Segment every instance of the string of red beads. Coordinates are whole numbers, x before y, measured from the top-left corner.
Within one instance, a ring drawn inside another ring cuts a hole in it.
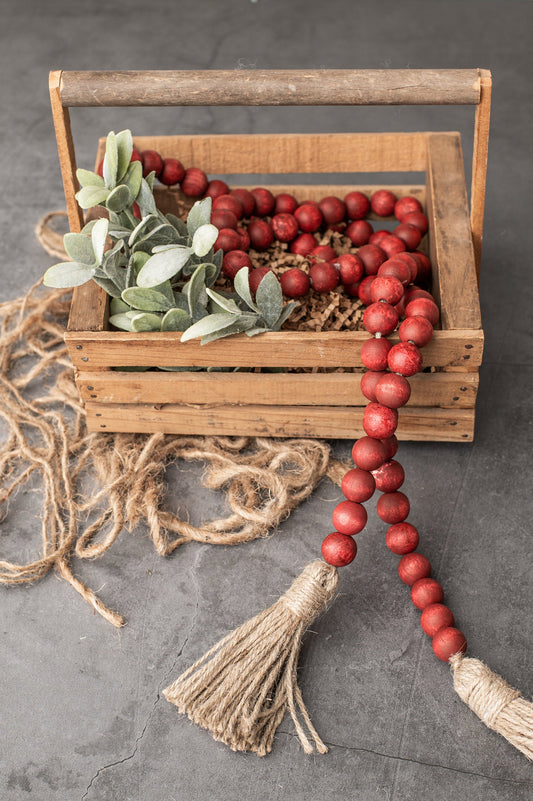
[[[421,370],[423,364],[420,349],[430,341],[439,316],[438,308],[430,294],[412,285],[413,275],[406,260],[388,259],[385,273],[378,268],[376,276],[369,276],[368,291],[371,302],[364,314],[363,323],[367,331],[375,336],[364,343],[361,354],[363,364],[367,369],[361,380],[362,392],[369,401],[363,415],[363,426],[366,435],[355,442],[351,453],[355,467],[347,472],[342,481],[342,490],[347,500],[340,502],[333,512],[332,518],[336,531],[327,535],[322,542],[322,555],[326,562],[338,567],[351,563],[356,556],[357,546],[353,537],[364,528],[368,516],[362,503],[372,498],[376,489],[382,493],[377,502],[377,513],[383,521],[390,524],[385,540],[390,552],[401,556],[398,567],[399,577],[410,589],[412,603],[421,611],[421,628],[432,640],[433,651],[440,660],[447,661],[453,654],[466,651],[466,638],[454,625],[454,615],[443,602],[444,592],[438,581],[430,577],[431,565],[427,557],[416,551],[419,544],[419,532],[407,519],[411,507],[407,496],[400,491],[405,475],[402,467],[394,458],[398,445],[395,433],[398,421],[398,409],[409,401],[411,390],[408,378]],[[422,210],[413,206],[413,198],[403,198],[399,210],[404,219]],[[393,345],[385,338],[395,330],[401,315],[405,318],[398,328],[400,343]],[[378,207],[391,202],[384,190],[378,195]]]

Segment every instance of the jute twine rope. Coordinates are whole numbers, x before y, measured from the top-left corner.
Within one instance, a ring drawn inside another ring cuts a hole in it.
[[[337,569],[320,560],[307,565],[284,595],[273,605],[239,627],[224,638],[163,691],[166,698],[198,725],[211,731],[214,737],[234,750],[250,750],[262,757],[271,751],[274,736],[287,708],[291,715],[299,738],[306,753],[312,753],[314,749],[309,737],[320,754],[328,750],[314,728],[297,683],[297,665],[302,639],[306,629],[333,598],[338,584]]]
[[[104,617],[118,627],[125,622],[121,615],[109,609],[71,570],[72,554],[82,558],[100,558],[113,544],[122,530],[145,524],[158,554],[166,556],[188,541],[230,545],[267,535],[299,504],[308,497],[325,474],[340,481],[344,467],[331,459],[329,445],[315,440],[277,440],[262,438],[190,437],[163,435],[91,434],[86,431],[83,408],[74,382],[74,374],[63,340],[70,298],[64,291],[42,292],[39,281],[26,296],[0,304],[0,418],[5,422],[6,434],[0,449],[0,505],[5,525],[10,503],[22,487],[36,481],[42,486],[41,541],[39,554],[27,562],[0,560],[0,583],[21,584],[39,579],[53,567]],[[224,489],[231,514],[196,527],[164,506],[167,466],[178,459],[205,462],[204,486],[214,490]],[[56,257],[59,235],[50,228],[51,219],[61,213],[51,212],[36,229],[44,247]],[[87,482],[94,484],[88,493]]]

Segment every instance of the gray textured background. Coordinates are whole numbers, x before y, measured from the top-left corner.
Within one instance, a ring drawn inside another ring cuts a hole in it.
[[[270,538],[235,548],[189,545],[165,561],[156,555],[143,529],[122,536],[101,561],[75,564],[75,571],[127,617],[128,625],[119,632],[95,615],[71,588],[51,575],[32,587],[0,588],[2,643],[0,651],[0,800],[23,801],[29,797],[59,801],[246,801],[253,798],[282,799],[443,800],[465,793],[471,799],[514,801],[531,798],[533,778],[527,760],[475,719],[454,694],[447,667],[435,659],[405,588],[394,574],[397,560],[384,546],[384,527],[372,514],[355,563],[342,574],[342,596],[306,639],[300,673],[303,692],[317,728],[332,750],[327,757],[306,757],[286,719],[269,758],[235,755],[187,722],[160,695],[160,690],[221,635],[275,598],[299,568],[316,554],[340,492],[327,481]],[[19,296],[51,263],[31,233],[43,213],[64,204],[47,91],[48,69],[380,67],[487,67],[493,71],[494,87],[481,293],[486,343],[474,444],[402,444],[399,454],[423,551],[429,556],[473,655],[479,656],[531,698],[531,394],[533,387],[531,336],[532,283],[531,278],[531,55],[532,3],[518,0],[355,2],[348,0],[237,0],[72,2],[65,0],[1,0],[0,97],[3,154],[0,229],[1,298]],[[330,109],[108,110],[78,111],[72,116],[80,166],[92,165],[96,137],[129,126],[137,133],[261,131],[460,129],[467,157],[471,156],[472,109]],[[200,521],[222,511],[223,500],[200,487],[201,466],[180,465],[170,472],[171,501],[189,507]],[[32,492],[20,494],[2,528],[10,557],[26,558],[36,546],[38,505]],[[338,441],[334,452],[347,458],[351,442]]]

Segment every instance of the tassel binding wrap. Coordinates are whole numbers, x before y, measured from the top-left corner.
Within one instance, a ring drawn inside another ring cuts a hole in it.
[[[237,751],[253,751],[262,757],[271,751],[275,732],[288,708],[305,752],[313,753],[311,739],[319,753],[326,753],[327,749],[312,724],[297,683],[297,663],[303,635],[311,623],[333,598],[338,584],[338,570],[319,559],[307,566],[285,594],[273,605],[229,634],[162,692],[166,698],[198,725],[209,730],[215,738]],[[298,716],[297,707],[303,721]]]
[[[533,704],[525,699],[502,678],[477,659],[465,658],[460,654],[455,654],[450,660],[453,673],[454,687],[458,695],[481,720],[486,726],[502,735],[508,742],[523,753],[528,759],[533,759]]]

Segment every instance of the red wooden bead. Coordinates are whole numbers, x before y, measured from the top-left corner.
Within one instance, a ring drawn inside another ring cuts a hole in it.
[[[447,627],[439,630],[433,638],[432,643],[433,650],[438,659],[445,662],[449,661],[450,657],[457,653],[465,653],[467,646],[467,642],[462,632],[455,628],[451,627]]]
[[[405,474],[402,465],[398,462],[394,460],[388,460],[376,470],[371,472],[375,481],[376,489],[384,493],[392,493],[398,490],[402,485],[405,478]]]
[[[208,178],[204,171],[195,167],[191,167],[185,170],[184,178],[181,181],[181,191],[188,197],[201,197],[204,195],[208,185]]]
[[[132,210],[133,214],[137,219],[141,220],[142,216],[139,205],[135,202],[133,202],[132,206]]]
[[[393,234],[401,239],[405,244],[407,250],[412,251],[416,249],[422,237],[420,229],[408,223],[401,223],[394,229]]]
[[[364,273],[364,265],[359,255],[346,253],[332,258],[331,262],[339,272],[340,278],[343,285],[351,285],[361,280]]]
[[[388,357],[388,365],[390,370],[401,374],[408,377],[417,373],[422,367],[423,362],[421,353],[417,347],[407,342],[402,342],[393,346],[389,352]]]
[[[412,585],[411,592],[411,599],[414,605],[420,610],[425,609],[428,605],[442,602],[444,595],[442,587],[435,579],[425,577],[418,580]]]
[[[255,201],[255,213],[260,217],[269,216],[272,212],[275,205],[275,199],[272,193],[267,189],[262,187],[258,187],[251,190],[251,193]]]
[[[435,302],[434,298],[431,293],[423,289],[418,286],[413,284],[405,290],[405,298],[406,304],[417,298],[426,298],[431,301]]]
[[[413,212],[422,212],[423,210],[422,206],[419,200],[412,196],[404,196],[395,203],[394,212],[395,217],[401,222],[403,222],[406,215]]]
[[[241,268],[245,266],[252,270],[252,262],[247,253],[241,250],[231,250],[223,256],[222,271],[228,278],[233,279],[237,273]]]
[[[377,302],[372,304],[365,309],[363,316],[363,324],[366,330],[371,334],[380,333],[386,337],[394,331],[398,323],[399,318],[398,313],[394,307],[388,303]]]
[[[241,220],[244,214],[243,203],[237,196],[229,194],[217,196],[213,202],[212,208],[215,210],[220,209],[225,209],[233,212],[237,218],[237,220]]]
[[[211,223],[216,226],[220,230],[223,228],[231,228],[236,229],[238,224],[237,218],[232,211],[225,209],[214,209],[211,214]]]
[[[336,530],[341,533],[352,536],[362,531],[367,522],[367,512],[364,505],[347,500],[339,503],[335,508],[332,515],[332,521]]]
[[[255,199],[251,192],[244,188],[236,188],[230,190],[229,194],[238,198],[242,202],[244,217],[249,219],[255,211]]]
[[[353,502],[362,503],[370,499],[374,493],[376,485],[372,473],[358,468],[356,468],[348,471],[342,479],[341,488],[343,493],[348,500]]]
[[[409,302],[406,307],[406,316],[419,316],[426,317],[434,327],[438,323],[439,317],[439,310],[435,302],[426,298],[417,298]]]
[[[380,246],[381,241],[385,238],[391,235],[391,231],[384,229],[380,229],[374,232],[369,239],[369,244],[374,244]]]
[[[299,231],[298,223],[296,219],[292,214],[286,213],[280,213],[273,216],[271,224],[276,239],[281,242],[289,242],[295,239]]]
[[[369,238],[373,231],[372,225],[366,220],[355,220],[348,225],[344,233],[352,242],[355,247],[359,247],[368,243]]]
[[[242,227],[237,227],[237,232],[241,240],[240,249],[244,251],[248,251],[250,247],[250,238],[246,228]]]
[[[387,457],[387,451],[385,446],[381,440],[371,437],[366,436],[357,440],[352,447],[352,458],[357,467],[369,471],[375,470],[381,466]]]
[[[343,284],[343,288],[347,295],[354,298],[359,298],[359,287],[361,282],[359,281],[352,284]]]
[[[309,273],[311,284],[314,290],[320,293],[328,292],[335,288],[339,282],[339,274],[333,265],[326,262],[320,262],[311,266]]]
[[[310,259],[317,261],[323,261],[330,262],[337,257],[336,251],[331,246],[327,245],[318,245],[313,249],[309,255]]]
[[[411,587],[417,581],[430,575],[431,567],[429,560],[423,555],[417,552],[404,554],[398,565],[398,574],[402,582]]]
[[[301,205],[293,212],[298,222],[300,228],[303,232],[312,233],[319,229],[323,221],[322,213],[317,205],[308,202]]]
[[[414,211],[410,213],[405,215],[401,222],[405,224],[413,225],[419,229],[422,235],[427,233],[429,225],[427,216],[423,212],[419,211]]]
[[[402,342],[410,342],[420,348],[429,343],[433,335],[433,327],[428,319],[424,317],[414,316],[415,317],[408,316],[401,324],[398,331],[399,337]]]
[[[384,376],[389,374],[383,371],[370,371],[365,372],[361,378],[360,385],[362,392],[367,399],[371,401],[378,402],[375,393],[375,389],[377,382]]]
[[[427,255],[418,251],[413,251],[410,255],[416,257],[418,263],[418,267],[417,280],[421,282],[427,282],[431,277],[432,272],[431,263]]]
[[[409,500],[404,493],[396,491],[385,493],[377,500],[377,512],[379,517],[386,523],[393,524],[403,522],[409,514],[410,508]]]
[[[390,234],[390,235],[379,242],[379,246],[385,251],[389,258],[400,252],[405,251],[406,247],[404,241],[394,234]]]
[[[290,252],[303,256],[308,256],[316,246],[317,244],[316,238],[310,233],[301,233],[296,239],[292,241],[289,248]]]
[[[376,338],[372,337],[364,342],[361,348],[361,360],[364,366],[369,369],[375,371],[382,371],[387,368],[388,360],[388,354],[392,346],[390,342],[385,338]]]
[[[221,180],[215,179],[210,181],[209,182],[205,194],[205,195],[210,197],[214,200],[218,197],[229,193],[230,190],[227,184]]]
[[[370,296],[374,302],[378,302],[382,300],[394,306],[400,301],[404,293],[404,286],[398,278],[391,276],[376,276],[370,287]]]
[[[145,150],[140,153],[143,169],[143,177],[147,177],[148,174],[153,171],[157,177],[164,167],[162,156],[154,150]]]
[[[324,560],[329,564],[338,567],[345,566],[352,562],[356,555],[357,551],[357,546],[355,540],[350,536],[337,532],[333,532],[325,537],[322,544],[321,550]]]
[[[380,277],[383,276],[389,276],[397,278],[401,282],[403,286],[407,286],[411,280],[411,268],[403,261],[394,257],[388,259],[379,266],[377,275]]]
[[[234,229],[224,228],[219,231],[217,239],[214,245],[214,250],[222,249],[226,253],[233,250],[239,250],[241,245],[241,240],[239,234]]]
[[[402,522],[390,526],[386,534],[386,544],[390,551],[398,555],[402,555],[413,552],[419,544],[419,535],[416,527],[406,522]]]
[[[411,392],[411,388],[408,380],[403,376],[392,373],[385,372],[379,381],[375,391],[377,402],[388,407],[396,409],[406,404],[410,398]]]
[[[130,158],[130,163],[136,161],[142,161],[141,156],[138,150],[134,147]]]
[[[390,437],[382,440],[384,446],[386,450],[386,460],[389,460],[393,458],[397,452],[399,443],[397,438],[394,434]]]
[[[249,275],[249,283],[250,291],[254,294],[256,293],[260,283],[263,278],[267,273],[271,272],[271,270],[265,266],[260,266],[252,270]]]
[[[415,282],[418,272],[418,262],[412,253],[408,253],[406,250],[402,252],[398,253],[393,257],[395,261],[401,261],[405,263],[409,267],[411,274],[409,283]]]
[[[248,234],[253,248],[258,251],[265,251],[271,246],[274,240],[274,234],[271,226],[267,221],[260,219],[253,219],[248,226]]]
[[[372,194],[370,203],[373,212],[378,215],[384,217],[393,215],[397,198],[390,190],[378,190]]]
[[[354,191],[347,194],[344,199],[348,218],[352,220],[358,220],[366,217],[370,209],[370,200],[366,195],[358,191]]]
[[[344,221],[346,214],[346,206],[338,197],[332,196],[328,196],[320,200],[318,204],[323,216],[326,225],[334,225]]]
[[[380,265],[388,258],[386,253],[376,244],[365,244],[357,251],[357,257],[362,261],[366,275],[376,275]]]
[[[361,281],[359,285],[359,297],[363,304],[369,306],[372,302],[370,295],[370,288],[375,278],[372,274],[364,277]]]
[[[310,288],[310,280],[308,275],[302,270],[298,268],[291,268],[280,276],[280,283],[284,294],[291,298],[297,298],[305,296]]]
[[[422,612],[420,623],[423,630],[428,636],[433,637],[440,629],[444,628],[453,627],[454,623],[454,616],[450,609],[442,603],[435,603],[427,606]]]
[[[379,439],[383,439],[392,435],[397,427],[398,419],[398,415],[397,411],[389,408],[378,403],[370,402],[364,410],[362,424],[367,435]],[[393,523],[398,521],[389,521]]]
[[[282,213],[286,213],[293,214],[298,206],[298,202],[294,196],[286,193],[281,193],[275,196],[275,205],[274,212],[275,214]]]
[[[185,174],[185,170],[182,164],[177,159],[171,158],[165,158],[163,161],[163,167],[158,176],[159,181],[165,185],[172,186],[181,182]]]

